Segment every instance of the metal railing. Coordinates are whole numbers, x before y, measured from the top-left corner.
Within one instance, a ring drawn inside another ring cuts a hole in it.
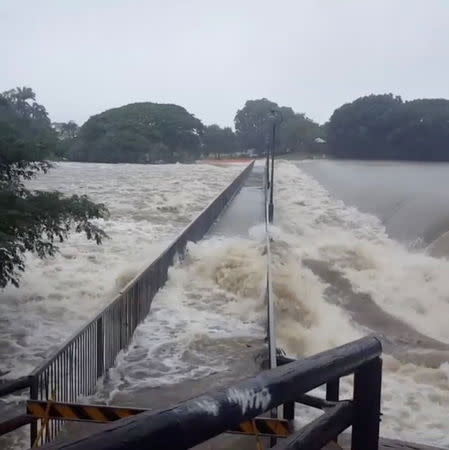
[[[280,365],[230,387],[212,392],[186,401],[164,411],[147,411],[132,417],[116,421],[103,430],[87,437],[70,442],[54,443],[51,449],[78,450],[104,450],[185,449],[190,448],[224,432],[240,423],[283,405],[290,419],[294,419],[294,403],[298,402],[322,409],[325,413],[278,444],[275,450],[296,449],[309,450],[320,449],[352,425],[352,450],[374,450],[378,448],[382,362],[380,358],[382,350],[380,341],[374,337],[366,337],[342,346],[296,361],[280,358]],[[318,387],[327,384],[327,397],[330,392],[334,394],[340,378],[354,373],[353,400],[323,399],[305,394]]]
[[[94,393],[97,382],[114,364],[118,353],[129,345],[136,327],[144,320],[148,313],[155,294],[166,282],[169,268],[173,263],[177,255],[182,255],[188,241],[197,241],[203,237],[241,186],[253,167],[253,161],[186,227],[172,243],[153,263],[137,276],[95,317],[77,332],[28,376],[0,388],[0,397],[30,387],[30,399],[41,400],[50,399],[63,402],[74,402],[81,396],[88,396]],[[43,433],[38,438],[36,421],[32,421],[30,434],[31,446],[38,440],[40,444],[51,441],[57,434],[63,425],[63,421],[52,421]],[[8,423],[7,431],[12,431],[12,424]],[[22,416],[18,416],[15,423],[19,424]]]
[[[270,146],[267,147],[264,176],[265,218],[266,250],[266,278],[265,299],[267,307],[267,329],[268,351],[268,365],[270,369],[276,367],[276,355],[277,351],[276,346],[275,318],[274,305],[274,297],[272,289],[271,260],[271,247],[270,224],[274,219],[274,201],[273,197],[274,187],[274,162],[276,135],[276,123],[273,112],[272,134]]]

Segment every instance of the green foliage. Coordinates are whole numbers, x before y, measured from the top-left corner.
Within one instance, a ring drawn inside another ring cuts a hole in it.
[[[69,122],[53,122],[52,125],[53,128],[56,132],[60,140],[74,139],[78,134],[80,128],[75,121],[70,120]]]
[[[60,159],[67,159],[69,150],[74,143],[79,131],[79,126],[72,120],[66,123],[64,122],[53,122],[52,127],[57,134],[58,140],[53,154],[52,159],[62,160]]]
[[[203,153],[208,154],[215,154],[218,158],[223,154],[229,154],[238,151],[236,136],[230,127],[222,128],[215,124],[209,126],[205,127],[203,137]]]
[[[308,118],[303,114],[293,114],[284,119],[280,126],[280,147],[282,151],[290,151],[294,152],[305,151],[309,151],[314,145],[315,138],[324,136],[324,132],[321,128],[320,125]]]
[[[255,149],[258,154],[264,154],[271,141],[273,120],[281,121],[278,131],[276,146],[278,152],[296,151],[307,150],[314,140],[314,139],[323,135],[323,131],[318,124],[314,122],[303,114],[296,114],[291,107],[279,107],[276,103],[264,98],[257,100],[250,100],[246,102],[244,107],[238,111],[234,119],[235,123],[236,133],[241,146],[245,149]]]
[[[104,217],[108,214],[104,205],[92,203],[84,196],[74,196],[65,199],[59,192],[47,192],[29,191],[23,181],[31,179],[40,173],[45,173],[52,166],[44,159],[54,152],[57,138],[44,107],[36,103],[34,92],[28,88],[19,88],[0,95],[0,287],[5,287],[9,282],[18,287],[20,274],[25,268],[25,255],[27,251],[35,253],[41,258],[55,254],[57,250],[57,243],[65,240],[71,230],[85,233],[88,239],[95,239],[98,244],[106,234],[91,219]]]
[[[200,137],[203,131],[203,126],[201,122],[183,108],[177,105],[148,103],[136,103],[117,108],[111,109],[90,118],[80,129],[75,143],[70,150],[70,158],[74,160],[96,162],[122,162],[149,163],[161,160],[169,162],[198,157],[200,150]]]
[[[235,124],[236,134],[243,149],[255,149],[258,154],[263,154],[266,150],[269,143],[271,128],[271,124],[270,115],[272,111],[278,108],[277,104],[265,98],[255,100],[248,100],[243,108],[237,111],[234,121]]]
[[[326,126],[329,146],[331,154],[338,157],[355,158],[380,159],[438,160],[449,160],[449,150],[447,144],[449,140],[449,101],[442,99],[428,99],[403,102],[401,98],[390,94],[385,95],[372,95],[358,99],[337,109]]]

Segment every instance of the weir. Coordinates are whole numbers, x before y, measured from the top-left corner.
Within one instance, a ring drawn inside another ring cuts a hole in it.
[[[366,337],[319,354],[296,360],[286,357],[276,346],[276,322],[271,269],[271,223],[275,214],[273,199],[274,154],[270,154],[264,169],[251,163],[174,241],[152,264],[126,286],[122,292],[102,311],[29,376],[0,387],[0,397],[29,387],[31,396],[25,413],[0,424],[0,435],[30,424],[31,445],[49,449],[184,449],[190,448],[239,449],[261,448],[290,449],[333,449],[372,450],[380,448],[411,448],[401,442],[379,441],[379,434],[382,369],[382,345],[376,337]],[[136,328],[148,314],[154,296],[167,280],[167,271],[178,256],[182,256],[188,241],[198,241],[204,236],[230,236],[247,237],[248,229],[265,222],[265,243],[266,279],[264,296],[266,311],[266,343],[257,343],[265,350],[266,370],[260,371],[251,357],[246,359],[242,349],[233,371],[215,376],[215,389],[201,383],[191,390],[179,392],[156,409],[113,407],[79,404],[79,399],[94,393],[98,381],[115,364],[117,353],[128,346]],[[323,411],[319,417],[301,428],[295,429],[295,404],[301,404]],[[340,377],[354,376],[353,398],[340,400]],[[82,433],[79,424],[72,433],[59,433],[71,421],[101,424],[88,429],[89,433]],[[224,433],[232,437],[224,443],[207,441]],[[309,392],[321,386],[325,386],[325,399]],[[239,440],[234,433],[250,435],[251,439]],[[351,435],[342,433],[352,427]],[[412,448],[430,448],[416,445]]]

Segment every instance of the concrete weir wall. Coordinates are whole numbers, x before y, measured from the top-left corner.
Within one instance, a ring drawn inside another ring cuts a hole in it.
[[[30,385],[30,399],[47,400],[53,391],[55,401],[64,402],[76,402],[79,397],[94,394],[97,380],[103,376],[109,368],[113,367],[118,353],[129,345],[136,327],[144,320],[150,310],[151,303],[156,293],[167,281],[169,267],[174,263],[176,255],[182,255],[189,241],[196,242],[204,236],[243,184],[253,168],[254,160],[196,217],[160,255],[157,259],[137,276],[95,317],[67,341],[28,377]],[[41,443],[49,442],[57,435],[63,425],[59,423],[53,426]],[[37,434],[37,428],[35,422],[31,427],[32,443]]]

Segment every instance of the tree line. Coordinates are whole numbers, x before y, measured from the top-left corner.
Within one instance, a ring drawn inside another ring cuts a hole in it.
[[[386,95],[371,95],[359,98],[351,103],[346,104],[335,110],[325,127],[328,144],[329,155],[344,158],[373,159],[413,160],[422,161],[449,161],[449,100],[443,99],[420,99],[409,101],[403,101],[400,96]]]
[[[99,244],[106,235],[93,219],[107,218],[108,212],[104,205],[94,203],[84,196],[65,197],[59,192],[30,191],[25,183],[40,173],[46,173],[51,167],[49,160],[63,158],[78,161],[107,162],[131,162],[144,163],[186,161],[209,155],[220,156],[250,149],[254,154],[263,155],[270,144],[273,126],[276,130],[276,149],[278,153],[316,151],[327,140],[327,153],[334,157],[376,159],[449,160],[449,101],[444,99],[423,99],[404,102],[400,97],[389,94],[362,97],[335,110],[328,122],[323,127],[290,107],[280,106],[268,99],[248,100],[235,116],[235,131],[215,125],[206,126],[181,106],[146,102],[132,104],[109,110],[92,117],[80,127],[75,122],[51,123],[45,107],[36,102],[36,96],[32,89],[25,87],[9,90],[0,95],[0,289],[8,284],[19,285],[20,275],[25,269],[25,254],[30,251],[42,258],[55,254],[59,243],[64,241],[72,231],[81,232]]]
[[[300,152],[311,155],[326,153],[329,157],[370,159],[449,160],[449,152],[446,148],[449,136],[449,101],[444,99],[422,99],[406,101],[392,94],[363,96],[336,109],[326,124],[320,125],[309,118],[303,113],[297,113],[289,106],[281,106],[267,99],[248,100],[237,112],[234,119],[235,132],[231,127],[221,127],[215,124],[207,126],[180,105],[145,102],[131,104],[111,109],[91,117],[80,127],[73,121],[51,124],[47,119],[45,133],[54,138],[48,154],[49,159],[63,159],[75,161],[100,162],[160,163],[181,161],[186,162],[209,156],[216,157],[239,154],[250,151],[252,155],[263,155],[271,142],[272,126],[276,121],[276,151],[280,154],[291,152]],[[45,107],[36,102],[34,92],[29,88],[19,88],[2,93],[0,98],[17,108],[17,113],[23,113],[24,106],[31,98],[33,110],[27,112],[37,118],[46,112]]]
[[[296,113],[289,107],[280,107],[275,103],[265,99],[247,101],[243,108],[238,111],[235,117],[235,131],[230,127],[221,127],[216,124],[207,126],[181,106],[170,104],[160,104],[148,102],[136,103],[108,110],[92,117],[80,128],[72,121],[68,123],[52,123],[59,139],[55,152],[56,157],[74,161],[105,162],[159,163],[181,161],[185,162],[209,156],[218,157],[237,154],[251,150],[252,154],[259,155],[264,154],[271,140],[272,112],[280,113],[282,117],[277,135],[277,148],[280,153],[305,150],[313,148],[315,138],[324,136],[324,128],[304,115]]]
[[[75,123],[62,124],[59,134],[59,143],[55,152],[56,156],[78,161],[117,162],[138,162],[143,163],[187,161],[206,156],[222,157],[251,150],[253,155],[263,155],[271,142],[273,121],[276,122],[276,151],[280,154],[291,152],[301,152],[310,156],[325,153],[331,157],[342,158],[445,161],[449,160],[449,101],[444,99],[421,99],[406,101],[392,94],[363,96],[336,109],[326,124],[320,125],[309,118],[303,113],[297,113],[291,107],[281,106],[267,99],[248,100],[237,112],[234,119],[235,132],[231,127],[221,127],[215,124],[206,126],[181,106],[150,103],[138,103],[109,110],[92,117],[79,130]]]
[[[204,156],[219,157],[243,152],[251,149],[254,154],[263,154],[270,142],[272,119],[270,115],[273,111],[281,112],[283,120],[279,128],[277,146],[279,151],[297,151],[313,146],[315,138],[325,135],[322,127],[304,115],[295,113],[291,108],[281,107],[266,99],[247,101],[243,108],[238,111],[235,117],[235,132],[229,127],[221,127],[216,124],[206,126],[183,107],[176,105],[145,102],[132,104],[108,110],[92,117],[77,131],[76,136],[68,136],[66,129],[62,128],[64,135],[60,134],[61,140],[67,143],[65,157],[71,161],[156,163],[194,160]]]

